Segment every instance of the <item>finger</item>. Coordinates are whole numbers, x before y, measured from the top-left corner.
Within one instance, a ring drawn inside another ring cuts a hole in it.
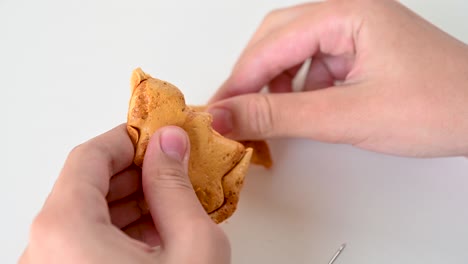
[[[261,39],[254,45],[245,50],[232,72],[231,75],[210,101],[210,103],[238,95],[258,92],[262,87],[284,71],[302,62],[320,52],[335,56],[354,54],[355,49],[354,36],[359,24],[353,21],[353,16],[341,16],[337,14],[340,10],[333,10],[332,8],[320,9],[321,12],[317,12],[317,8],[310,8],[307,13],[278,28]],[[334,12],[326,12],[330,10]]]
[[[296,76],[302,65],[303,64],[299,64],[299,65],[292,67],[292,68],[285,71],[273,79],[269,84],[269,91],[273,93],[282,93],[291,92],[292,90],[293,81]]]
[[[107,205],[105,197],[108,194],[110,178],[115,174],[132,165],[134,149],[126,130],[125,125],[121,125],[75,148],[70,154],[55,185],[53,190],[46,203],[44,209],[51,208],[50,212],[60,211],[65,218],[84,219],[91,219],[99,221],[110,221]]]
[[[351,71],[354,61],[354,56],[340,56],[336,57],[323,55],[314,57],[312,61],[308,72],[306,78],[304,85],[304,91],[311,91],[325,88],[333,86],[335,83],[335,81],[342,81],[347,78],[347,74]]]
[[[268,13],[257,30],[249,41],[236,64],[234,67],[235,70],[242,61],[242,59],[247,52],[261,40],[279,29],[284,27],[302,15],[308,12],[308,10],[313,8],[322,3],[307,3],[305,4],[297,4],[299,5],[274,10]],[[287,76],[282,75],[278,76],[278,80],[272,80],[270,84],[272,92],[282,92],[291,90],[289,85],[287,85]],[[211,103],[229,97],[224,95],[224,93],[229,91],[225,89],[231,80],[227,80],[211,99],[208,101]],[[252,92],[258,92],[258,90]]]
[[[144,158],[143,167],[143,189],[152,217],[164,244],[173,242],[184,237],[183,230],[200,219],[210,222],[211,221],[199,202],[197,198],[187,175],[188,170],[189,144],[188,138],[185,132],[181,129],[177,127],[165,127],[156,132],[151,138]]]
[[[128,225],[141,218],[144,213],[137,200],[133,199],[131,200],[127,200],[119,202],[112,203],[109,208],[109,212],[111,219],[112,223],[119,228],[122,228]]]
[[[153,247],[158,246],[162,243],[157,230],[150,215],[146,215],[141,218],[137,221],[124,228],[123,231],[129,236],[135,239],[143,242]]]
[[[134,153],[133,145],[127,133],[125,125],[121,125],[77,147],[72,151],[67,160],[61,174],[61,183],[71,185],[74,183],[78,184],[85,183],[92,187],[97,188],[104,197],[108,194],[110,178],[114,175],[130,166],[132,164]]]
[[[305,80],[303,90],[306,91],[311,91],[333,86],[334,82],[334,78],[330,72],[327,66],[321,58],[314,58],[311,62],[310,67]]]
[[[300,4],[284,8],[277,9],[270,12],[266,15],[261,24],[251,38],[246,46],[245,50],[247,50],[254,45],[260,40],[271,33],[289,23],[299,17],[310,9],[320,4],[321,3],[306,3],[304,4]]]
[[[141,169],[135,166],[132,166],[128,169],[123,171],[112,177],[110,182],[109,191],[106,198],[108,202],[112,202],[121,199],[130,195],[136,192],[139,188],[141,184]]]
[[[225,131],[226,136],[237,139],[262,139],[280,137],[304,137],[329,142],[352,143],[359,134],[359,127],[366,105],[364,90],[357,87],[348,87],[344,89],[331,88],[309,92],[280,94],[252,94],[235,97],[214,104],[207,110],[210,112],[215,111],[213,126],[217,131]],[[231,118],[223,118],[220,114],[224,112]],[[227,126],[232,130],[226,131]]]

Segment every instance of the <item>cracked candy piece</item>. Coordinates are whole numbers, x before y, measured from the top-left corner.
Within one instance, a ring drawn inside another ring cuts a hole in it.
[[[273,164],[271,156],[269,147],[266,141],[254,140],[245,140],[243,141],[239,141],[240,143],[244,145],[245,148],[252,148],[253,150],[251,161],[253,164],[260,165],[266,168],[270,168]],[[201,106],[190,106],[192,109],[198,112],[203,112],[205,111],[207,107],[203,105]]]
[[[134,164],[142,166],[145,151],[151,135],[158,129],[164,126],[171,125],[179,126],[187,132],[191,146],[189,162],[189,176],[194,189],[199,200],[205,210],[217,224],[232,216],[236,208],[243,182],[250,160],[252,150],[235,141],[225,138],[211,128],[212,118],[210,114],[202,112],[197,112],[186,106],[183,94],[172,84],[152,77],[138,68],[132,72],[131,85],[132,95],[130,100],[127,121],[127,129],[130,137],[135,147],[135,153]]]

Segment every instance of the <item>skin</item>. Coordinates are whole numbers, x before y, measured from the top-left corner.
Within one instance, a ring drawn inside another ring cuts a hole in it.
[[[149,142],[141,175],[132,165],[134,150],[124,124],[77,147],[71,152],[55,185],[43,208],[32,224],[29,244],[18,263],[205,263],[230,263],[230,249],[228,241],[224,233],[208,216],[198,201],[187,176],[189,141],[184,131],[176,127],[166,127],[159,130],[154,134]],[[139,195],[142,191],[148,204],[148,209],[138,207]]]
[[[209,110],[214,116],[213,126],[221,133],[236,139],[261,139],[283,137],[300,137],[335,143],[344,143],[371,150],[398,155],[423,157],[464,155],[468,154],[468,47],[435,27],[393,0],[333,0],[321,3],[311,3],[273,11],[267,16],[244,50],[229,77],[211,100]],[[153,135],[148,146],[142,172],[131,166],[134,150],[124,126],[120,126],[79,146],[72,151],[47,201],[32,225],[29,244],[21,258],[19,263],[230,263],[230,247],[225,235],[209,218],[198,202],[187,176],[188,139],[183,131],[173,127],[162,128]],[[292,81],[302,64],[312,58],[301,93],[292,92]],[[150,208],[141,208],[142,193]],[[257,93],[266,85],[271,93]]]
[[[283,137],[299,137],[334,143],[351,144],[364,149],[397,155],[423,157],[468,155],[468,49],[466,45],[443,32],[393,0],[336,0],[319,3],[310,3],[274,11],[267,15],[241,55],[229,77],[211,100],[209,110],[214,116],[214,128],[221,133],[235,139],[263,139]],[[291,83],[300,66],[309,58],[313,60],[307,72],[302,93],[291,92]],[[257,93],[266,85],[271,93]]]

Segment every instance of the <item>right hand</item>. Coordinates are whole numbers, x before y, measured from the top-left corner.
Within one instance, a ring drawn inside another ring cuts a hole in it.
[[[468,49],[466,45],[443,32],[393,0],[372,1],[368,0],[336,0],[318,3],[311,3],[275,11],[267,16],[242,53],[230,76],[211,100],[209,110],[214,116],[213,127],[224,135],[237,139],[260,139],[280,137],[304,137],[326,142],[352,144],[365,149],[399,155],[423,157],[458,155],[468,155]],[[312,59],[302,93],[291,93],[291,83],[301,65],[309,58]],[[268,84],[270,93],[257,93]]]

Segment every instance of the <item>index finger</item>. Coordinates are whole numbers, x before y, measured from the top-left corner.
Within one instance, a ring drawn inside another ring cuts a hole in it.
[[[52,205],[63,205],[65,208],[70,207],[74,210],[78,211],[82,214],[97,213],[93,208],[104,208],[107,210],[98,212],[108,214],[105,197],[109,189],[109,183],[112,176],[128,167],[133,163],[134,151],[133,145],[127,133],[125,124],[123,124],[78,146],[71,152],[66,161],[61,173],[47,202]]]
[[[276,27],[256,42],[247,47],[236,64],[230,76],[212,98],[211,103],[239,95],[258,92],[274,78],[283,72],[302,63],[319,52],[335,56],[346,54],[354,54],[355,49],[354,40],[354,33],[359,24],[350,20],[351,16],[341,15],[339,10],[334,8],[330,2],[325,2],[318,5],[310,6],[305,13],[298,15],[292,20],[281,26]]]

